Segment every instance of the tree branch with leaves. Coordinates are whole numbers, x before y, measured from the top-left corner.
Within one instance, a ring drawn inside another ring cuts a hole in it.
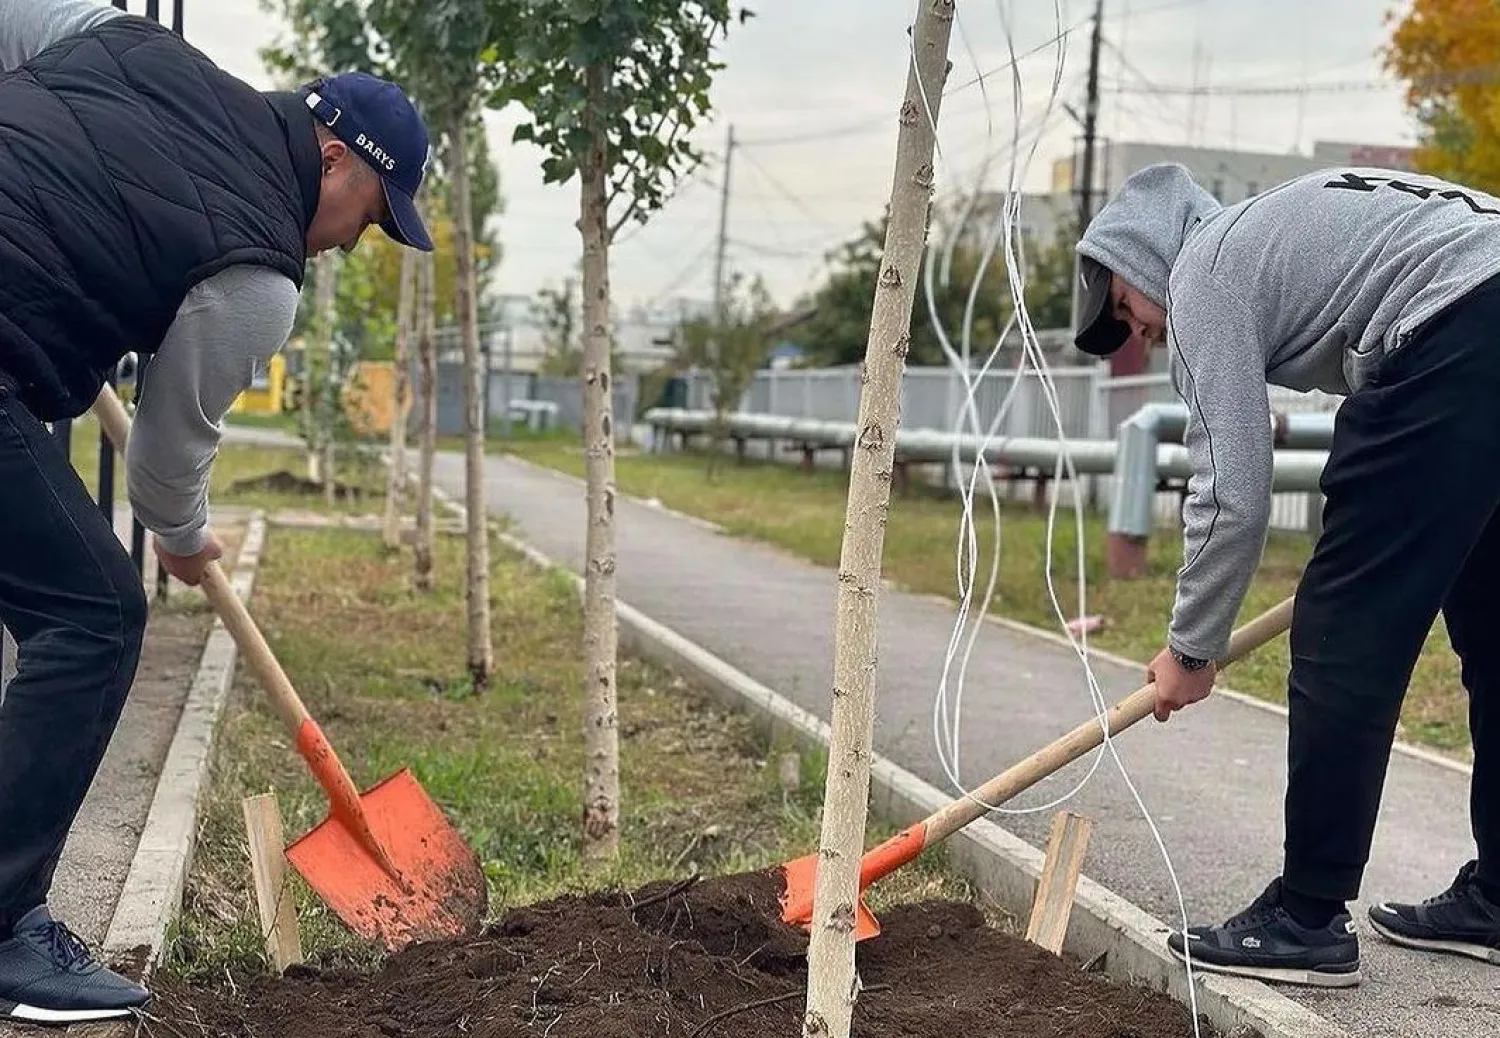
[[[286,75],[307,78],[331,70],[359,69],[402,84],[419,108],[437,143],[433,179],[449,185],[456,261],[454,304],[463,347],[466,447],[468,669],[475,689],[487,687],[494,668],[489,599],[489,532],[484,487],[485,429],[478,335],[478,292],[473,198],[472,137],[483,130],[479,114],[491,91],[497,40],[513,37],[515,5],[479,0],[262,0],[263,5],[279,10],[291,25],[291,44],[270,50],[267,61]]]
[[[604,863],[617,857],[620,821],[616,667],[613,380],[608,252],[617,232],[630,221],[645,222],[668,198],[675,185],[703,159],[690,143],[691,132],[710,110],[708,91],[721,64],[713,60],[713,48],[734,17],[728,0],[497,0],[527,27],[505,40],[494,55],[497,84],[490,101],[497,107],[518,103],[530,117],[514,131],[514,142],[530,142],[541,150],[543,181],[557,184],[579,179],[582,262],[583,385],[587,512],[584,612],[586,769],[582,832],[585,860]]]
[[[773,345],[772,336],[789,322],[781,319],[762,278],[748,279],[737,271],[726,280],[720,315],[690,319],[678,326],[679,348],[673,364],[680,370],[695,368],[708,371],[713,381],[711,397],[715,414],[707,474],[712,478],[729,426],[729,416],[736,411],[759,369],[764,366]]]

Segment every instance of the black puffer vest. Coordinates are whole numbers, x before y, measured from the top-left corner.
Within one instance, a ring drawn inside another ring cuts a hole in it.
[[[306,233],[316,209],[320,184],[320,155],[311,114],[294,94],[263,94],[217,68],[207,57],[152,20],[128,14],[55,44],[18,69],[0,76],[0,370],[19,386],[21,399],[42,421],[74,417],[89,409],[110,369],[130,350],[147,355],[157,350],[187,292],[199,281],[232,264],[265,264],[302,285],[306,262]]]

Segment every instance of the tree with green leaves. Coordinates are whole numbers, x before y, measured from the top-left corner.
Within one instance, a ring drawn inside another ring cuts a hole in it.
[[[386,547],[392,551],[400,548],[399,521],[402,501],[406,492],[406,447],[408,423],[410,350],[411,332],[414,323],[417,265],[417,252],[406,248],[403,253],[396,325],[394,334],[393,397],[389,434],[390,455],[383,537]]]
[[[576,176],[579,182],[584,346],[583,367],[587,501],[585,592],[586,785],[583,825],[584,857],[591,862],[614,860],[619,850],[619,780],[616,684],[617,630],[615,614],[614,449],[608,249],[618,230],[632,221],[644,221],[665,202],[680,177],[703,159],[688,137],[710,109],[709,88],[720,65],[712,51],[734,17],[729,0],[494,0],[522,18],[525,31],[510,34],[494,54],[498,83],[490,101],[498,107],[517,102],[529,114],[512,139],[533,142],[547,155],[541,166],[545,182],[566,183]]]
[[[993,248],[980,278],[986,240],[980,234],[955,246],[950,259],[945,259],[946,246],[931,249],[923,263],[940,265],[932,273],[934,305],[929,305],[926,292],[927,271],[923,269],[911,323],[911,350],[908,360],[912,366],[948,365],[938,327],[957,352],[974,283],[978,280],[970,322],[971,353],[983,358],[995,344],[1013,313],[1013,296],[1002,247]],[[795,338],[814,364],[847,365],[859,363],[864,354],[874,304],[868,287],[880,271],[888,218],[866,223],[859,234],[827,254],[828,272],[823,282],[797,304],[814,312],[799,329]],[[1072,232],[1065,220],[1051,241],[1039,241],[1028,233],[1016,244],[1025,267],[1025,299],[1030,320],[1036,329],[1067,327],[1071,316]],[[933,322],[934,309],[941,325]]]
[[[756,373],[766,362],[773,344],[772,337],[784,324],[761,277],[750,280],[737,271],[726,279],[719,314],[689,319],[678,327],[678,349],[673,365],[680,369],[701,369],[709,372],[713,382],[711,397],[715,414],[707,476],[712,479],[722,443],[728,433],[728,417],[738,408]]]
[[[478,295],[473,212],[472,142],[484,103],[494,85],[490,79],[499,40],[511,38],[517,6],[495,0],[429,0],[420,4],[402,0],[262,0],[280,7],[292,26],[293,44],[277,53],[286,71],[316,71],[321,66],[364,70],[405,85],[438,140],[436,174],[449,188],[457,266],[455,308],[463,350],[466,448],[468,667],[474,688],[487,687],[494,669],[489,600],[489,531],[484,490],[485,433],[483,376],[478,337]]]
[[[557,376],[579,376],[582,370],[582,352],[579,346],[577,283],[571,276],[565,280],[561,289],[544,288],[538,293],[537,308],[544,351],[540,369],[543,374]]]

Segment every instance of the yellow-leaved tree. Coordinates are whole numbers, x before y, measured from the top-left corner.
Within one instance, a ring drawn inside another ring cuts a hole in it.
[[[1386,22],[1393,28],[1381,55],[1386,69],[1405,83],[1405,100],[1422,127],[1417,163],[1421,170],[1494,193],[1500,193],[1500,5],[1491,0],[1410,0],[1401,11],[1389,12]]]

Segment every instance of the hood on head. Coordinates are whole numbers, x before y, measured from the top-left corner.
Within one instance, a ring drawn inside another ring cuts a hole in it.
[[[1165,310],[1169,273],[1186,239],[1196,222],[1223,208],[1215,198],[1194,181],[1186,167],[1175,162],[1147,166],[1128,177],[1114,196],[1097,212],[1076,248],[1080,255],[1090,257],[1117,274]]]

